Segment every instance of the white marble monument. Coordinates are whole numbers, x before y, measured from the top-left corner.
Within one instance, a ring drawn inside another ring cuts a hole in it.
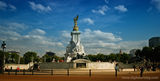
[[[80,41],[80,33],[79,29],[77,25],[78,16],[74,18],[74,27],[72,32],[71,33],[71,40],[69,44],[66,48],[65,59],[66,62],[70,62],[76,59],[82,59],[85,55],[86,57],[85,51],[84,53],[84,48]]]

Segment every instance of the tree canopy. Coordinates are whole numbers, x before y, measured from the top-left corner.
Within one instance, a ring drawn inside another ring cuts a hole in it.
[[[127,63],[130,57],[129,55],[125,53],[121,54],[116,54],[112,53],[109,55],[107,55],[101,54],[100,53],[96,55],[89,54],[88,57],[91,61],[96,62],[97,61],[106,62],[111,61],[111,62],[115,61],[120,62]]]
[[[39,62],[40,60],[38,57],[36,52],[26,52],[23,57],[24,59],[24,63],[26,63],[26,64],[33,61],[34,62]]]
[[[155,62],[160,62],[160,46],[154,48],[148,47],[143,47],[143,48],[141,51],[140,49],[136,51],[136,57],[142,59],[142,60],[145,59],[148,61]]]

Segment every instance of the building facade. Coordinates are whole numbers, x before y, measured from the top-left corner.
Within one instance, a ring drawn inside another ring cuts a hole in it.
[[[155,47],[160,46],[160,37],[153,37],[149,39],[149,47]]]

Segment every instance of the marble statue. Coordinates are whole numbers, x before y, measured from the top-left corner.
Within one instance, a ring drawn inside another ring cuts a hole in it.
[[[85,51],[84,53],[84,48],[80,41],[80,32],[78,26],[77,27],[78,16],[74,18],[74,27],[72,32],[71,33],[71,40],[67,47],[66,46],[65,60],[66,62],[70,62],[76,59],[82,59],[85,55],[86,57]]]

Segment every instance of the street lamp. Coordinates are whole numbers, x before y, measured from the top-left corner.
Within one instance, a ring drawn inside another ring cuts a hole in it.
[[[4,49],[6,48],[6,44],[5,41],[3,41],[1,47],[3,49],[2,60],[3,61],[2,64],[2,69],[1,67],[2,73],[4,72],[5,62],[5,56]]]

